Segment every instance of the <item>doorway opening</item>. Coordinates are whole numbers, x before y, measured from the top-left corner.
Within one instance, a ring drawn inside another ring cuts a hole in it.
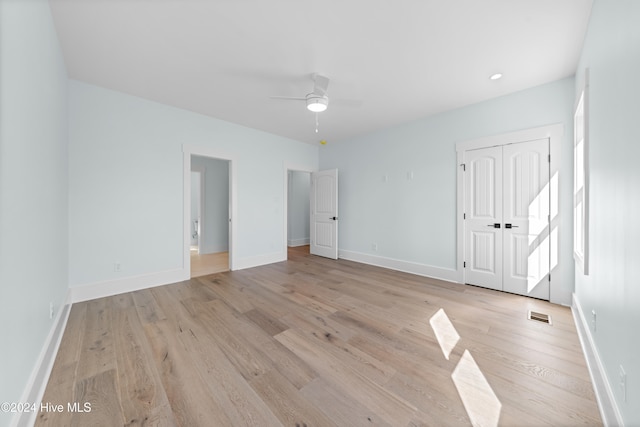
[[[338,169],[319,171],[314,171],[284,166],[284,213],[282,255],[284,259],[288,259],[290,254],[300,252],[289,248],[301,248],[295,244],[303,244],[308,241],[308,254],[317,255],[333,259],[338,259]],[[306,230],[300,239],[294,233],[290,236],[289,229],[294,226],[296,219],[303,221],[309,221],[309,231],[307,236]],[[300,207],[305,206],[304,210],[300,209],[305,215],[298,213],[291,213],[289,206],[298,203]],[[296,197],[296,184],[298,177],[300,181],[300,194]]]
[[[310,232],[310,200],[311,172],[287,169],[287,177],[286,242],[286,247],[287,259],[293,254],[309,254]]]
[[[193,278],[230,270],[230,249],[231,231],[230,226],[231,214],[231,186],[230,161],[212,157],[190,154],[190,198],[189,205],[190,209],[189,224],[189,277]]]

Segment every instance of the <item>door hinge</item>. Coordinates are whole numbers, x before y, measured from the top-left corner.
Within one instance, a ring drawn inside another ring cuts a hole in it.
[[[462,166],[463,170],[463,172],[466,172],[466,165],[467,164],[463,163],[459,165]]]
[[[551,160],[551,156],[549,153],[548,157],[548,161],[550,164]]]
[[[466,261],[464,261],[463,264],[463,268],[466,268]]]
[[[548,274],[548,279],[549,283],[551,280],[551,276],[552,275]]]
[[[463,213],[463,220],[466,220],[466,213]]]

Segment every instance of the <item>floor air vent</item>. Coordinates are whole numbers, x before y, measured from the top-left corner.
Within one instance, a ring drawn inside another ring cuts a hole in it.
[[[552,325],[551,318],[549,315],[529,310],[528,315],[528,319],[544,323],[546,323]]]

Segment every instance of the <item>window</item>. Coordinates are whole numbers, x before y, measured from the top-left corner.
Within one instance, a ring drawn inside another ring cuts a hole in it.
[[[577,104],[574,117],[574,195],[573,199],[574,205],[574,258],[579,269],[584,275],[588,274],[588,244],[589,240],[588,229],[588,210],[589,204],[588,193],[588,180],[589,176],[588,171],[588,92],[589,70],[586,68],[584,78],[584,86]]]

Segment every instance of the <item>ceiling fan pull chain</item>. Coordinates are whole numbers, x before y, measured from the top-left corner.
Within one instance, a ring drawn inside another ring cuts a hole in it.
[[[318,133],[319,122],[318,119],[318,114],[317,112],[315,113],[316,119],[316,124],[315,133]]]

